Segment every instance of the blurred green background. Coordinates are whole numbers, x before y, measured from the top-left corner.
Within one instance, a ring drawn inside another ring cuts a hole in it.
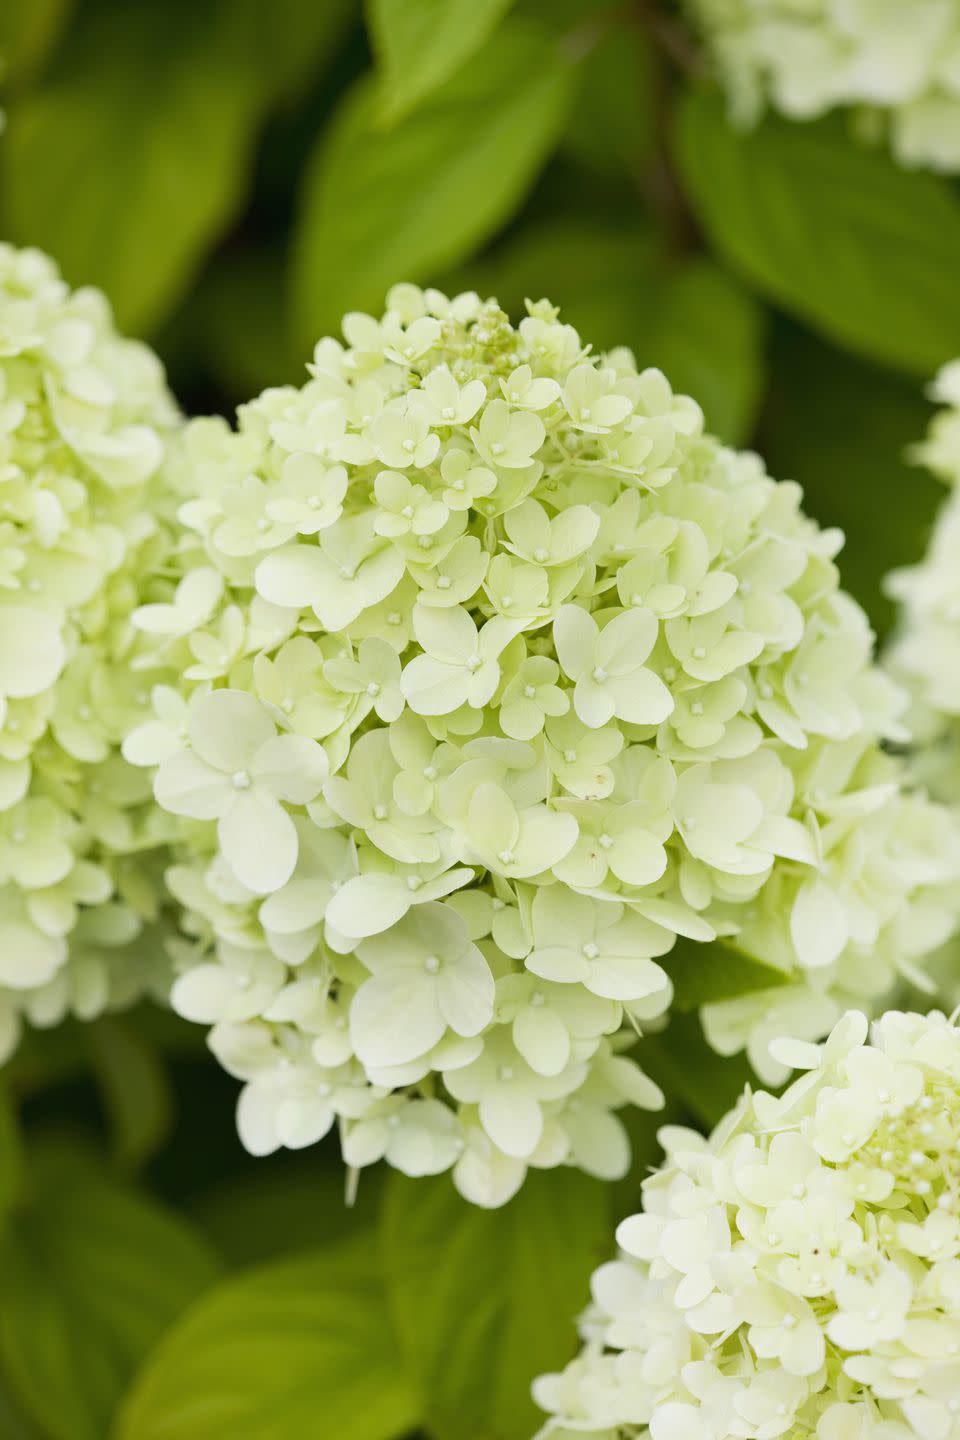
[[[493,294],[512,312],[547,294],[598,348],[624,343],[702,401],[710,426],[729,442],[760,448],[774,474],[802,482],[812,514],[848,533],[843,573],[882,635],[892,619],[880,577],[921,552],[938,498],[937,484],[903,459],[931,413],[923,391],[939,364],[960,352],[960,193],[952,181],[896,169],[883,150],[863,149],[840,118],[797,127],[772,119],[746,135],[732,131],[682,15],[660,0],[143,0],[0,0],[0,100],[8,121],[0,146],[0,238],[48,249],[71,282],[102,285],[123,327],[156,345],[186,413],[227,412],[267,385],[299,380],[314,343],[350,308],[379,309],[388,285],[402,279]],[[587,1280],[657,1153],[654,1118],[637,1115],[634,1172],[613,1188],[572,1173],[536,1175],[503,1213],[471,1211],[449,1185],[365,1173],[349,1210],[336,1144],[256,1162],[243,1155],[232,1126],[236,1085],[205,1055],[202,1031],[147,1011],[33,1037],[6,1072],[0,1131],[0,1440],[401,1440],[522,1440],[536,1428],[529,1378],[569,1357]],[[724,1109],[747,1073],[706,1053],[692,1009],[703,994],[705,957],[694,957],[668,1035],[644,1044],[645,1065],[672,1092],[671,1118],[706,1126]]]

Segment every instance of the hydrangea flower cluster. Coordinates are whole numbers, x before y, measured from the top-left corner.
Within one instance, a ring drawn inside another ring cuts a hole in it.
[[[960,9],[954,0],[912,0],[906,5],[881,0],[719,0],[690,0],[690,11],[705,34],[730,97],[735,117],[749,124],[767,103],[792,119],[807,120],[839,107],[856,107],[866,129],[888,128],[893,151],[901,164],[949,172],[960,171]]]
[[[397,286],[383,318],[347,315],[344,344],[320,341],[304,388],[274,388],[240,410],[237,433],[219,421],[194,422],[182,436],[179,566],[160,578],[133,620],[152,644],[155,714],[124,743],[125,759],[153,771],[157,802],[183,825],[168,883],[187,916],[172,1004],[183,1015],[212,1027],[212,1049],[244,1085],[238,1109],[241,1138],[256,1153],[313,1143],[339,1121],[346,1161],[359,1167],[383,1157],[411,1174],[453,1168],[461,1191],[481,1203],[502,1203],[534,1167],[569,1162],[611,1178],[627,1165],[627,1137],[613,1110],[627,1102],[655,1106],[660,1094],[623,1050],[672,1000],[665,958],[677,938],[728,937],[769,961],[772,988],[711,1012],[716,1044],[769,1058],[766,1041],[789,1013],[791,1032],[820,1038],[846,1005],[889,985],[899,965],[941,941],[953,919],[937,890],[960,872],[957,838],[945,814],[900,790],[898,769],[877,742],[899,735],[900,690],[873,665],[866,617],[837,586],[838,535],[803,517],[798,486],[771,481],[755,455],[734,453],[703,433],[701,410],[621,349],[598,358],[544,301],[514,328],[495,302]]]
[[[564,1372],[537,1380],[534,1397],[553,1417],[540,1432],[543,1439],[760,1440],[802,1435],[824,1440],[956,1440],[960,1433],[960,1033],[940,1014],[887,1013],[874,1027],[871,1043],[864,1014],[849,1011],[823,1046],[784,1040],[779,1047],[785,1061],[806,1071],[781,1097],[748,1093],[708,1139],[680,1128],[663,1131],[668,1164],[644,1183],[644,1210],[618,1227],[619,1260],[601,1266],[592,1279],[593,1305],[582,1321],[583,1351]]]
[[[142,772],[124,764],[119,742],[149,711],[149,688],[129,665],[138,637],[131,624],[140,570],[157,566],[161,533],[151,489],[163,457],[165,437],[178,420],[157,358],[144,346],[117,337],[104,296],[92,290],[69,291],[52,262],[38,252],[0,245],[0,1059],[15,1046],[23,1014],[39,1026],[55,1022],[68,1008],[88,1017],[133,992],[143,964],[137,936],[154,911],[156,891],[148,863],[137,859],[164,826]]]
[[[960,360],[942,369],[930,393],[945,407],[936,413],[924,442],[914,448],[913,457],[953,487],[937,518],[926,555],[920,564],[896,571],[888,579],[888,589],[901,605],[898,631],[886,655],[891,671],[906,685],[915,703],[910,726],[918,743],[912,760],[935,794],[953,802],[960,800],[960,539]]]

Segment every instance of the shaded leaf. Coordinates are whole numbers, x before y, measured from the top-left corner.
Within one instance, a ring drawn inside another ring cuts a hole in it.
[[[659,962],[670,976],[674,987],[674,1009],[681,1011],[696,1010],[702,1005],[740,996],[754,990],[767,989],[789,979],[781,971],[722,942],[704,943],[686,941],[681,937],[668,955]]]
[[[0,1081],[0,1226],[6,1221],[7,1216],[19,1198],[22,1182],[23,1159],[20,1127],[15,1107],[6,1084]]]
[[[17,84],[30,77],[42,64],[62,32],[74,0],[4,0],[0,10],[0,85]]]
[[[581,165],[609,177],[627,176],[639,180],[651,157],[655,141],[657,101],[655,59],[647,31],[624,11],[612,13],[600,38],[586,37],[587,52],[579,66],[577,99],[563,138],[563,149]],[[605,23],[602,16],[595,21],[598,26]]]
[[[635,1056],[643,1068],[661,1087],[666,1095],[686,1106],[703,1129],[711,1129],[737,1101],[745,1085],[756,1083],[752,1071],[744,1056],[721,1057],[710,1048],[705,1039],[697,1014],[672,1013],[665,1031],[656,1034],[644,1035]]]
[[[298,333],[311,343],[335,327],[345,309],[378,309],[388,288],[399,280],[432,281],[440,268],[455,264],[500,226],[516,208],[559,135],[570,93],[570,70],[558,47],[534,24],[511,22],[501,28],[465,73],[438,89],[424,105],[393,129],[382,133],[373,126],[374,92],[368,80],[350,92],[306,169],[299,226],[295,239],[293,296]]]
[[[346,1199],[348,1176],[337,1153],[329,1166],[323,1168],[316,1153],[294,1167],[274,1159],[262,1172],[227,1181],[206,1193],[191,1205],[191,1211],[221,1252],[234,1264],[257,1263],[299,1250],[342,1244],[345,1239],[375,1222],[382,1184],[382,1171],[378,1168],[362,1172],[355,1202],[348,1206]]]
[[[392,124],[414,108],[460,69],[486,43],[514,0],[386,0],[367,0],[367,21],[379,75],[379,117]]]
[[[369,1236],[360,1236],[333,1251],[309,1252],[228,1281],[203,1298],[165,1338],[140,1375],[122,1410],[115,1440],[277,1440],[283,1437],[329,1436],[338,1440],[398,1440],[418,1423],[421,1408],[413,1376],[405,1369],[392,1332],[378,1251]]]
[[[53,252],[71,283],[95,283],[106,290],[122,327],[143,332],[153,325],[179,297],[200,260],[235,212],[246,187],[252,137],[262,104],[254,57],[233,44],[228,21],[215,6],[183,8],[176,21],[161,4],[91,14],[71,44],[70,65],[11,106],[2,166],[3,199],[9,239]]]
[[[392,1173],[387,1182],[381,1225],[383,1260],[394,1319],[412,1371],[419,1379],[428,1408],[427,1427],[434,1440],[456,1440],[482,1436],[486,1440],[526,1440],[536,1427],[538,1413],[528,1393],[533,1376],[567,1362],[577,1345],[573,1319],[587,1299],[589,1274],[610,1249],[612,1224],[607,1187],[575,1170],[530,1172],[519,1194],[504,1208],[488,1212],[469,1205],[456,1194],[448,1178],[410,1180]]]
[[[53,1440],[104,1440],[112,1412],[132,1373],[163,1330],[212,1279],[217,1268],[209,1248],[182,1222],[148,1199],[110,1180],[94,1160],[60,1146],[45,1146],[30,1158],[30,1201],[18,1212],[0,1247],[5,1296],[0,1311],[0,1368],[18,1405]]]
[[[923,468],[908,463],[904,451],[924,435],[931,411],[919,387],[873,365],[841,354],[784,322],[775,329],[770,357],[771,390],[761,424],[760,447],[774,475],[797,480],[804,488],[806,509],[823,524],[841,526],[849,539],[838,560],[843,585],[863,604],[881,636],[891,627],[895,609],[882,590],[882,581],[892,567],[917,562],[924,552],[933,518],[944,496],[944,488]]]
[[[681,173],[696,214],[716,248],[758,291],[848,347],[904,369],[929,374],[960,350],[960,290],[955,281],[956,256],[960,248],[960,199],[945,178],[899,168],[885,151],[859,145],[840,116],[801,125],[770,116],[758,128],[741,133],[730,126],[722,100],[711,92],[688,92],[678,113],[677,150]]]
[[[171,1093],[165,1067],[158,1052],[127,1018],[107,1017],[98,1018],[86,1031],[90,1057],[109,1125],[114,1159],[122,1169],[134,1171],[159,1149],[169,1133],[173,1118]]]

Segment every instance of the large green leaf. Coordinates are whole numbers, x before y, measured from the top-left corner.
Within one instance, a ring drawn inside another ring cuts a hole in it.
[[[597,351],[626,343],[633,349],[639,364],[661,367],[676,388],[691,393],[704,408],[708,425],[726,441],[741,441],[748,435],[758,403],[761,384],[763,323],[760,309],[745,291],[713,262],[702,259],[672,262],[658,253],[652,234],[637,221],[588,223],[562,218],[532,226],[486,259],[463,268],[456,281],[495,295],[512,314],[522,313],[523,300],[550,297]]]
[[[143,1370],[123,1407],[115,1433],[116,1440],[303,1440],[330,1436],[330,1440],[399,1440],[419,1423],[421,1408],[415,1377],[405,1368],[392,1332],[381,1264],[373,1237],[364,1234],[334,1250],[306,1253],[249,1273],[210,1292],[165,1338]]]
[[[17,1113],[7,1085],[0,1080],[0,1227],[5,1223],[8,1215],[20,1196],[23,1174],[22,1140]]]
[[[379,115],[385,122],[394,123],[455,74],[486,42],[514,0],[407,0],[367,0],[367,21],[379,73]]]
[[[86,1028],[85,1034],[91,1063],[111,1133],[114,1159],[121,1168],[134,1172],[159,1149],[167,1137],[173,1122],[173,1104],[167,1072],[161,1055],[129,1017],[103,1016]]]
[[[774,475],[797,480],[805,490],[805,508],[824,525],[838,525],[849,538],[838,560],[843,583],[865,607],[880,635],[889,629],[895,611],[882,590],[883,579],[892,567],[916,562],[924,552],[933,518],[945,490],[926,470],[908,463],[904,451],[924,435],[931,411],[918,386],[873,365],[845,356],[785,323],[775,328],[770,354],[771,389],[761,424],[760,446]]]
[[[713,245],[763,294],[850,348],[907,370],[928,374],[960,351],[960,287],[956,282],[956,258],[960,250],[960,198],[945,179],[899,168],[883,149],[868,149],[855,140],[840,116],[802,125],[771,117],[753,131],[731,129],[721,99],[713,93],[698,91],[687,94],[678,114],[677,153],[688,196]]]
[[[96,283],[105,289],[124,328],[147,331],[179,297],[199,262],[235,212],[245,191],[253,133],[264,103],[254,55],[235,42],[234,20],[221,6],[167,6],[152,0],[147,4],[92,12],[71,43],[69,63],[12,105],[2,152],[2,199],[8,238],[53,252],[71,283]]]
[[[447,1177],[413,1181],[391,1174],[386,1190],[381,1227],[383,1259],[395,1320],[411,1371],[418,1376],[427,1405],[426,1426],[436,1440],[526,1440],[536,1427],[537,1413],[529,1394],[532,1377],[566,1362],[575,1347],[573,1318],[587,1299],[589,1274],[610,1249],[612,1228],[607,1187],[576,1171],[530,1172],[521,1191],[505,1208],[488,1212],[468,1205],[456,1194]]]
[[[30,76],[40,66],[59,37],[68,16],[73,0],[3,0],[0,13],[0,86],[19,83]]]
[[[112,1412],[135,1367],[167,1326],[214,1277],[217,1265],[205,1243],[184,1224],[154,1203],[113,1182],[95,1162],[71,1150],[51,1145],[36,1153],[29,1168],[30,1196],[10,1225],[0,1245],[3,1293],[0,1305],[0,1369],[16,1402],[51,1440],[105,1440]]]
[[[245,50],[255,57],[267,99],[283,110],[298,99],[311,80],[332,57],[343,39],[351,20],[359,13],[359,0],[259,0],[220,0],[231,8],[233,18],[240,28],[240,40]]]
[[[351,91],[328,131],[323,134],[306,173],[294,260],[294,300],[298,334],[310,342],[336,326],[345,309],[381,307],[388,286],[400,280],[432,280],[442,267],[454,265],[498,228],[517,207],[558,136],[571,92],[569,63],[545,30],[531,23],[507,22],[463,73],[437,90],[420,108],[390,131],[378,131],[373,122],[375,91],[368,79]]]
[[[652,157],[656,135],[657,111],[656,52],[648,32],[626,10],[611,12],[609,19],[585,16],[579,31],[586,52],[580,64],[577,98],[563,138],[563,147],[581,166],[621,182],[633,180],[639,190]],[[577,44],[578,28],[570,25],[570,43]]]

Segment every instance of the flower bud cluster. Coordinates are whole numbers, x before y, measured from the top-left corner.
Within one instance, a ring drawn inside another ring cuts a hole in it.
[[[514,328],[495,302],[397,286],[381,319],[349,314],[345,342],[320,341],[304,388],[274,388],[241,409],[236,433],[217,420],[188,425],[182,439],[179,553],[134,616],[154,662],[154,717],[127,737],[123,756],[153,774],[157,804],[183,827],[168,884],[188,919],[172,1001],[179,1013],[210,1026],[213,1051],[245,1083],[238,1114],[242,1139],[256,1153],[314,1142],[338,1122],[350,1165],[386,1158],[411,1174],[451,1167],[469,1197],[496,1204],[519,1186],[528,1167],[575,1163],[603,1177],[622,1172],[628,1153],[616,1107],[660,1098],[623,1048],[671,1003],[668,955],[677,937],[732,940],[770,964],[771,987],[710,1015],[718,1046],[750,1045],[766,1063],[770,1010],[793,1006],[799,1033],[819,1038],[848,1004],[891,984],[898,966],[942,941],[953,920],[940,890],[958,874],[958,839],[945,813],[901,791],[899,770],[879,742],[900,736],[901,691],[872,664],[872,636],[861,609],[837,587],[839,536],[804,517],[797,485],[773,482],[755,455],[735,453],[704,434],[700,408],[622,350],[599,357],[542,301]]]
[[[960,170],[960,10],[952,0],[912,0],[907,4],[888,4],[879,0],[717,0],[690,0],[690,13],[705,34],[737,118],[750,123],[767,103],[786,116],[803,121],[841,107],[854,107],[866,133],[888,130],[893,151],[900,163],[953,173]]]
[[[14,1047],[24,1015],[37,1025],[54,1024],[68,1009],[87,1017],[132,994],[143,977],[147,946],[142,927],[154,914],[162,873],[148,857],[166,819],[155,810],[147,777],[121,760],[118,745],[150,711],[149,686],[130,664],[140,638],[131,623],[141,572],[157,568],[163,542],[154,489],[168,434],[178,422],[158,359],[144,346],[118,337],[104,297],[94,290],[69,291],[52,262],[38,252],[0,245],[0,1059]]]
[[[781,1097],[748,1093],[708,1139],[678,1128],[662,1132],[668,1163],[643,1184],[644,1210],[617,1228],[620,1258],[599,1268],[592,1281],[593,1304],[581,1323],[584,1349],[563,1373],[538,1379],[534,1396],[552,1416],[540,1433],[544,1440],[631,1440],[764,1440],[801,1435],[823,1440],[956,1440],[960,1435],[960,1032],[941,1014],[886,1013],[875,1025],[871,1042],[863,1013],[848,1012],[823,1046],[783,1040],[778,1047],[786,1063],[807,1070]]]

